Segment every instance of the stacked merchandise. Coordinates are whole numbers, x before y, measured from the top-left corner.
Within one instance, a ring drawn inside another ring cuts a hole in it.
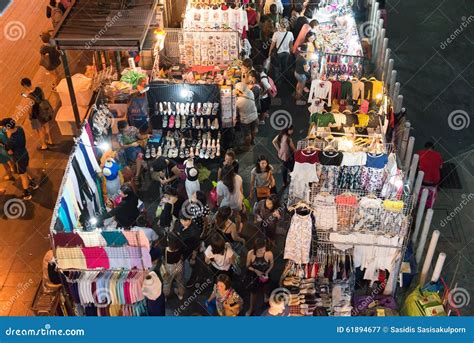
[[[210,32],[204,31],[197,31],[193,32],[185,31],[181,37],[179,42],[180,52],[180,63],[186,67],[197,66],[230,66],[233,62],[239,58],[239,38],[235,31],[219,31],[215,30]]]
[[[315,263],[310,263],[301,265],[290,262],[286,266],[284,273],[283,272],[282,285],[290,292],[289,301],[290,316],[312,316],[316,308],[317,299],[316,298],[315,279],[318,273],[318,265]]]
[[[143,231],[121,231],[108,227],[98,230],[94,228],[96,219],[105,209],[102,188],[102,180],[99,176],[100,169],[95,153],[97,151],[90,125],[86,123],[68,162],[51,223],[51,243],[60,274],[62,283],[70,301],[74,304],[74,311],[71,315],[105,316],[112,315],[135,316],[147,314],[146,302],[141,293],[141,287],[148,271],[152,266],[149,241]]]
[[[195,158],[206,159],[214,159],[220,157],[221,143],[221,112],[220,97],[221,93],[219,87],[215,85],[183,85],[152,83],[148,92],[151,116],[150,120],[153,130],[155,139],[148,143],[145,154],[145,160],[154,159],[160,156],[165,156],[175,159]]]

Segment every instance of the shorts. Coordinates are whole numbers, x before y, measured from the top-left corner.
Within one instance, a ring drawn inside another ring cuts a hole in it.
[[[258,119],[248,124],[244,124],[243,122],[241,125],[243,134],[246,136],[247,136],[255,132],[256,132],[258,125]]]
[[[19,160],[15,161],[15,172],[20,175],[24,174],[28,171],[27,170],[29,163],[29,156],[28,155],[21,157]]]
[[[271,97],[269,96],[266,98],[261,99],[261,113],[269,112],[267,111],[270,109],[271,103]]]
[[[295,72],[294,75],[298,83],[302,84],[306,84],[306,83],[308,79],[308,77],[304,74],[300,74]]]
[[[138,158],[139,158],[143,151],[141,147],[131,147],[125,149],[125,153],[127,162],[129,164],[135,163]]]

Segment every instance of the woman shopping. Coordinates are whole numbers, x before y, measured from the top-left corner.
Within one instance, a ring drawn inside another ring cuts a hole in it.
[[[276,191],[275,186],[275,180],[273,176],[273,167],[269,163],[268,159],[262,154],[257,160],[256,166],[251,170],[250,191],[249,198],[253,199],[255,195],[257,201],[259,201],[267,198]]]
[[[275,244],[276,230],[278,222],[281,220],[282,216],[283,209],[279,203],[279,197],[273,193],[269,198],[259,201],[256,205],[254,211],[254,222],[259,228],[264,237],[268,240],[269,244],[273,246]]]
[[[218,275],[214,289],[210,297],[207,302],[208,308],[210,308],[209,304],[215,304],[215,307],[219,316],[238,316],[243,305],[243,299],[239,295],[232,287],[231,281],[229,277],[224,274]]]
[[[176,282],[176,287],[173,291],[181,301],[182,300],[185,292],[184,279],[184,272],[183,253],[179,239],[174,233],[170,233],[168,237],[168,245],[165,250],[163,263],[160,269],[160,272],[163,279],[163,293],[167,299],[171,294],[171,290],[173,286],[173,282]]]
[[[238,228],[240,228],[241,222],[241,213],[243,209],[243,184],[241,176],[235,173],[233,167],[229,166],[224,166],[222,173],[222,179],[218,183],[216,188],[218,197],[217,202],[218,206],[221,207],[227,206],[231,208],[233,217]]]
[[[293,170],[294,164],[294,153],[296,149],[293,141],[292,136],[294,132],[293,126],[291,124],[289,127],[283,130],[276,136],[272,142],[276,150],[277,150],[278,156],[282,163],[281,170],[283,181],[283,186],[284,188],[290,184],[289,173]]]
[[[236,259],[235,253],[232,249],[230,244],[225,242],[225,241],[221,235],[216,233],[211,238],[211,244],[207,248],[204,253],[205,261],[210,267],[211,272],[213,277],[219,274],[225,274],[231,277],[233,276],[232,267]]]
[[[264,297],[264,303],[268,302],[268,292],[269,274],[273,268],[274,264],[274,260],[272,252],[267,250],[265,241],[258,237],[255,241],[254,248],[248,252],[246,265],[249,274],[248,280],[251,293],[249,310],[246,312],[246,316],[252,316],[258,293],[263,293]]]

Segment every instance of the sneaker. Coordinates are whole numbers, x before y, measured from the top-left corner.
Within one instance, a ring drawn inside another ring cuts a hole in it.
[[[33,181],[30,181],[29,186],[30,187],[34,190],[38,189],[39,187],[40,186]]]
[[[32,198],[32,197],[31,193],[27,190],[25,190],[22,196],[22,199],[25,200],[31,200]]]

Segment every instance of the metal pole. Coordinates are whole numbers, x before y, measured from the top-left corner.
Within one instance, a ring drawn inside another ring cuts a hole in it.
[[[423,171],[419,171],[416,179],[415,184],[413,188],[413,198],[414,208],[417,205],[420,192],[424,176],[424,172]]]
[[[115,51],[114,53],[116,69],[117,71],[118,77],[120,80],[121,66],[121,56],[119,51]]]
[[[108,53],[108,51],[104,51],[103,53],[105,61],[107,67],[110,67],[111,63],[110,64],[110,59]]]
[[[403,95],[398,95],[396,103],[395,112],[396,114],[400,113],[403,106]]]
[[[428,249],[422,269],[420,276],[419,284],[422,288],[425,284],[429,269],[430,269],[435,250],[437,245],[440,234],[440,230],[435,230],[432,234],[432,236]]]
[[[406,154],[406,150],[410,133],[411,125],[409,122],[404,124],[405,128],[403,132],[401,143],[399,147],[399,155],[400,161],[404,162],[404,158]]]
[[[100,51],[96,51],[97,65],[98,72],[99,71],[101,71],[103,69],[102,60],[101,52]]]
[[[411,190],[414,184],[416,173],[419,161],[419,155],[414,153],[410,168],[410,171],[408,175],[408,186],[410,190]]]
[[[414,147],[415,142],[415,138],[411,136],[409,139],[406,152],[404,157],[403,170],[406,171],[410,168],[410,164],[412,160]]]
[[[388,49],[387,55],[386,60],[387,58],[387,65],[384,72],[383,76],[383,80],[385,81],[388,93],[389,94],[391,94],[393,87],[393,83],[391,83],[392,80],[390,79],[392,75],[393,68],[395,65],[395,60],[392,58],[390,58],[391,53],[392,55],[392,50]]]
[[[426,206],[426,204],[429,193],[428,189],[423,189],[417,213],[415,224],[415,228],[411,240],[412,242],[414,248],[417,242],[417,236],[418,236]]]
[[[438,282],[441,272],[443,268],[446,257],[446,254],[442,252],[438,255],[438,258],[432,275],[431,282],[435,283]]]
[[[428,208],[424,223],[423,229],[421,234],[420,241],[418,247],[416,251],[416,260],[417,264],[419,264],[423,253],[426,242],[430,227],[433,215],[433,210]]]
[[[388,47],[388,42],[389,42],[388,38],[384,38],[381,50],[380,52],[380,56],[378,60],[379,77],[379,81],[382,77],[383,71],[384,66],[385,66],[384,62],[386,54],[386,51]],[[385,29],[382,30],[384,30],[383,35],[383,37],[385,37]]]
[[[75,94],[73,83],[71,78],[71,74],[66,53],[65,51],[61,51],[61,57],[65,74],[66,79],[70,97],[75,120],[76,126],[79,130],[81,127],[81,120],[79,111]]]
[[[377,17],[377,13],[379,9],[379,3],[377,2],[376,1],[373,8],[371,20],[369,24],[371,26],[372,30],[372,31],[378,29],[377,23],[378,25]],[[373,39],[376,37],[372,37],[371,39],[371,43],[373,47],[374,45]],[[379,17],[380,19],[380,16]]]
[[[391,91],[390,93],[393,104],[395,105],[395,101],[398,97],[400,90],[401,84],[398,82],[392,83],[393,81],[397,81],[396,80],[397,71],[393,69],[391,77]]]

